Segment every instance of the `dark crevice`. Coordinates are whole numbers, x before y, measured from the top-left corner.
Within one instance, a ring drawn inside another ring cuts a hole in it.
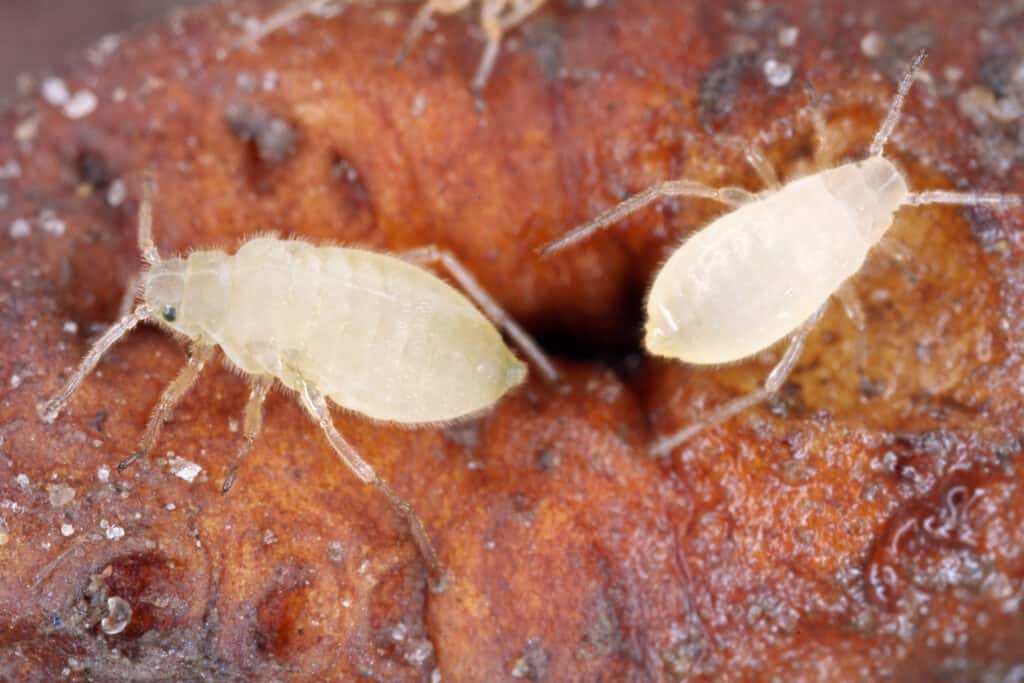
[[[224,122],[233,134],[246,145],[246,172],[248,183],[256,194],[268,194],[277,184],[278,171],[295,155],[300,141],[300,136],[296,127],[284,117],[278,116],[258,105],[242,104],[231,104],[225,111]]]

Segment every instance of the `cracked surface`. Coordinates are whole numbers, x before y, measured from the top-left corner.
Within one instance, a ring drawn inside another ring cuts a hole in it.
[[[555,2],[508,36],[480,113],[468,86],[481,47],[460,17],[443,18],[399,69],[391,61],[417,4],[361,3],[330,17],[308,16],[263,38],[255,49],[235,49],[245,18],[265,16],[273,6],[245,1],[182,15],[92,52],[62,77],[70,93],[89,90],[99,102],[88,114],[46,100],[41,84],[0,115],[0,678],[19,680],[311,680],[486,681],[868,680],[1011,679],[1024,659],[1024,495],[1020,478],[1024,213],[905,208],[892,233],[913,255],[905,266],[874,255],[856,282],[868,316],[867,388],[856,374],[854,330],[837,305],[829,311],[780,399],[703,434],[664,462],[643,455],[654,437],[686,424],[703,409],[762,382],[774,352],[745,363],[701,371],[635,354],[642,289],[674,243],[721,211],[709,202],[663,202],[557,257],[539,261],[532,250],[654,180],[679,176],[758,189],[733,140],[756,140],[786,178],[810,169],[811,129],[801,112],[810,78],[828,118],[829,141],[842,154],[863,155],[910,54],[925,45],[933,51],[888,151],[918,189],[949,187],[1024,192],[1022,127],[1024,11],[1015,3],[898,3],[867,0],[849,8],[794,1],[771,6],[607,0],[595,9]],[[444,592],[431,593],[414,547],[388,503],[350,475],[289,395],[271,394],[263,433],[227,497],[218,488],[238,443],[246,385],[225,369],[210,369],[176,412],[151,458],[118,475],[113,465],[133,450],[152,404],[185,359],[177,342],[145,327],[115,347],[53,425],[39,423],[33,405],[56,388],[110,319],[138,262],[134,220],[142,171],[157,175],[156,239],[164,254],[209,245],[227,249],[259,230],[398,251],[429,243],[451,249],[509,311],[559,353],[566,379],[552,388],[538,378],[478,419],[443,429],[399,430],[335,412],[338,428],[423,517],[450,577]]]

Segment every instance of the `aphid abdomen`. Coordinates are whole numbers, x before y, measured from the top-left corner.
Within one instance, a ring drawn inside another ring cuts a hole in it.
[[[323,387],[337,403],[377,419],[411,423],[450,420],[485,408],[525,378],[526,368],[511,352],[492,323],[458,291],[430,273],[394,257],[353,249],[324,249],[324,284],[336,292],[334,282],[348,291],[348,312],[324,314],[309,342],[310,358],[320,358],[332,370]],[[332,344],[332,331],[343,325],[345,344]]]
[[[747,357],[785,337],[813,314],[846,279],[858,271],[871,245],[859,227],[862,218],[826,188],[821,173],[794,181],[776,193],[726,214],[693,236],[674,253],[656,278],[648,299],[647,349],[694,364],[727,363]]]
[[[245,243],[231,261],[230,310],[215,338],[231,359],[245,371],[276,376],[293,389],[301,379],[314,385],[340,405],[376,419],[409,423],[449,420],[485,408],[525,376],[525,367],[513,356],[492,324],[460,293],[436,277],[399,259],[361,250],[313,246],[305,243],[262,238]]]

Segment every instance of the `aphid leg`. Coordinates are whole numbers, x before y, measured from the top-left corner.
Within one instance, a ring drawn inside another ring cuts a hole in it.
[[[434,13],[435,9],[433,1],[428,0],[419,10],[410,25],[407,31],[401,47],[395,57],[394,62],[396,66],[401,64],[415,46],[426,29]]]
[[[890,106],[890,110],[880,127],[869,149],[869,156],[881,156],[885,145],[892,133],[899,119],[905,98],[913,83],[916,72],[927,56],[927,50],[922,49],[915,57],[901,82]]]
[[[866,390],[870,385],[865,374],[867,350],[866,327],[866,316],[859,296],[851,283],[847,281],[838,288],[835,295],[842,305],[848,317],[853,323],[856,329],[855,351],[857,371],[862,390]]]
[[[544,256],[559,250],[584,239],[596,232],[615,223],[628,215],[661,198],[679,196],[712,199],[733,207],[739,206],[757,198],[757,194],[738,187],[713,188],[698,182],[687,180],[675,180],[662,182],[628,198],[616,206],[606,211],[587,223],[574,229],[562,237],[542,248],[539,253]]]
[[[332,0],[296,0],[263,20],[254,22],[251,26],[247,21],[245,34],[237,42],[235,47],[253,47],[269,35],[293,23],[303,16],[316,12]]]
[[[773,191],[781,188],[782,184],[774,166],[760,148],[746,140],[735,136],[719,136],[719,142],[742,152],[746,161],[754,171],[765,188]]]
[[[940,190],[933,190],[909,194],[905,200],[903,205],[918,205],[939,204],[969,206],[987,206],[998,209],[1024,205],[1024,195],[990,193],[960,192]]]
[[[490,76],[499,53],[503,30],[495,9],[492,4],[484,2],[481,11],[481,20],[487,40],[481,59],[471,85],[472,92],[477,99],[479,109],[481,102],[482,92]]]
[[[542,373],[548,381],[553,382],[559,380],[559,373],[535,341],[486,291],[472,275],[451,252],[431,245],[414,249],[400,254],[401,258],[417,264],[437,263],[443,266],[469,296],[498,327],[504,331]]]
[[[161,260],[153,239],[153,216],[152,207],[155,190],[155,180],[153,174],[147,170],[143,179],[143,196],[139,208],[137,221],[138,225],[138,243],[142,257],[148,264],[153,265]]]
[[[763,387],[749,394],[730,401],[700,420],[668,437],[659,439],[651,450],[651,455],[662,456],[707,428],[722,422],[739,413],[773,396],[783,385],[791,373],[804,347],[808,337],[827,307],[827,303],[817,310],[792,336],[788,347],[780,360],[769,374]]]
[[[385,495],[394,508],[406,519],[415,542],[431,573],[435,576],[439,576],[439,565],[435,552],[421,520],[411,505],[391,489],[383,480],[378,477],[373,469],[354,449],[335,428],[325,399],[322,394],[306,382],[300,382],[299,395],[303,406],[312,418],[323,430],[331,445],[344,462],[362,482],[371,484]]]
[[[817,169],[824,169],[834,167],[837,156],[837,150],[828,137],[826,120],[820,108],[816,103],[811,103],[809,113],[815,137],[814,162]]]
[[[245,407],[243,433],[244,440],[232,464],[222,485],[222,493],[227,493],[234,484],[240,464],[250,451],[262,428],[263,406],[268,393],[273,383],[273,377],[259,377],[251,390],[250,395]]]
[[[767,189],[776,190],[781,187],[781,182],[774,167],[764,154],[757,147],[751,146],[746,146],[744,150],[744,154],[747,161],[755,171],[761,181]]]
[[[51,400],[37,404],[37,412],[42,420],[47,423],[52,423],[84,379],[95,367],[102,356],[122,337],[147,318],[149,314],[148,307],[143,304],[111,326],[93,345],[62,390]]]
[[[538,9],[546,0],[512,0],[512,8],[502,16],[504,1],[484,0],[481,10],[481,22],[488,40],[480,63],[472,84],[472,89],[475,95],[479,98],[491,75],[500,50],[500,45],[504,33],[518,25],[527,17]]]
[[[213,357],[216,347],[212,345],[194,345],[189,360],[176,377],[164,390],[158,403],[150,415],[144,432],[138,450],[118,464],[117,469],[123,471],[139,458],[148,454],[158,439],[161,429],[169,414],[185,395],[194,385],[207,362]]]

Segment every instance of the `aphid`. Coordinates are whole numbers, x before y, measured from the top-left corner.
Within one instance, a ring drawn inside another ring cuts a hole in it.
[[[492,323],[457,290],[413,263],[440,263],[490,317],[516,342],[550,381],[558,374],[530,337],[500,308],[451,254],[435,247],[420,248],[399,257],[350,248],[314,246],[301,241],[264,237],[250,239],[232,255],[219,251],[196,251],[183,258],[161,258],[152,239],[152,183],[147,181],[139,213],[139,245],[148,268],[141,274],[143,302],[109,329],[92,347],[62,390],[53,399],[38,406],[41,419],[50,424],[104,353],[140,322],[151,321],[189,340],[191,353],[187,364],[166,388],[150,416],[138,450],[118,465],[120,471],[151,450],[166,419],[220,348],[229,362],[251,381],[252,388],[244,413],[244,440],[221,489],[228,492],[240,464],[261,431],[263,402],[274,383],[296,393],[301,405],[324,432],[335,451],[360,480],[379,489],[407,520],[417,545],[432,572],[438,571],[436,556],[418,514],[383,481],[333,426],[327,399],[375,420],[412,425],[440,424],[482,411],[526,378],[527,368],[510,352]]]
[[[541,250],[545,254],[575,243],[661,197],[681,196],[713,199],[735,208],[681,243],[657,274],[646,303],[645,346],[651,353],[695,364],[724,364],[747,358],[792,334],[788,347],[759,390],[728,402],[682,430],[657,440],[651,452],[663,455],[697,433],[773,396],[789,377],[809,335],[833,295],[840,299],[860,330],[864,327],[858,301],[845,283],[859,271],[873,245],[886,246],[882,240],[900,206],[934,204],[1009,206],[1024,204],[1024,196],[937,191],[910,193],[904,176],[882,151],[900,116],[903,101],[926,54],[924,50],[914,59],[864,159],[825,169],[781,185],[771,165],[756,150],[748,149],[748,159],[769,189],[756,194],[737,187],[712,188],[690,180],[664,181],[626,200]],[[816,111],[813,119],[821,148],[824,137],[824,121]]]
[[[472,91],[479,97],[490,77],[499,52],[502,38],[504,33],[514,28],[542,6],[546,0],[480,0],[480,22],[487,39],[484,53],[472,82]],[[402,47],[396,59],[400,63],[416,44],[430,21],[434,13],[455,14],[462,11],[471,5],[475,0],[427,0],[423,5],[411,23]]]

